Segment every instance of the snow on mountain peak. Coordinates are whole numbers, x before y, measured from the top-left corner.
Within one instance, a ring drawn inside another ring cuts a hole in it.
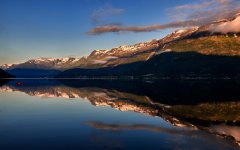
[[[4,70],[9,68],[13,66],[15,64],[5,64],[1,66],[0,67],[1,69],[5,69]]]
[[[15,64],[6,64],[2,65],[2,67],[10,67],[14,65]]]
[[[69,61],[70,58],[66,57],[68,58],[62,58],[58,60],[61,60],[62,62],[66,62]]]
[[[108,52],[110,50],[95,50],[95,53],[98,54],[102,54]]]
[[[79,58],[67,57],[63,57],[65,58],[44,58],[32,59],[28,61],[31,62],[39,63],[44,62],[51,62],[58,61],[63,63],[68,61],[71,60],[76,61],[74,60],[79,60]]]
[[[81,58],[67,57],[63,57],[65,58],[40,58],[28,60],[28,61],[23,63],[17,64],[7,64],[0,66],[0,68],[5,70],[9,69],[13,69],[19,66],[20,66],[24,65],[22,66],[28,65],[30,67],[35,67],[30,65],[39,65],[40,67],[41,69],[41,67],[46,68],[44,67],[53,68],[61,68],[62,65],[72,64],[71,65],[78,62]]]
[[[180,34],[186,32],[186,29],[178,29],[180,30],[176,30],[175,33]]]

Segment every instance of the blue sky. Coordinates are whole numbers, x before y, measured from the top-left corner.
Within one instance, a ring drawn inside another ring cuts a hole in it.
[[[131,0],[0,0],[0,64],[22,62],[32,58],[47,57],[64,57],[68,56],[79,57],[88,55],[92,50],[99,49],[110,49],[117,46],[137,43],[138,42],[151,40],[155,38],[159,39],[174,29],[168,28],[163,30],[159,30],[148,32],[141,32],[137,33],[133,32],[106,33],[94,35],[87,34],[87,32],[97,27],[109,25],[128,26],[147,26],[157,24],[165,24],[174,21],[174,19],[170,14],[176,12],[170,12],[172,8],[187,4],[192,4],[191,0],[137,0],[139,1]]]

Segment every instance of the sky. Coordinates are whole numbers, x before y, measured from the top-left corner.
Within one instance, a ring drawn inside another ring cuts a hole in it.
[[[194,1],[190,0],[110,0],[0,0],[0,64],[23,62],[33,58],[50,57],[80,57],[89,55],[93,50],[100,49],[109,49],[123,45],[135,44],[139,42],[150,41],[153,39],[159,39],[177,29],[192,26],[202,25],[225,16],[219,13],[230,9],[229,15],[239,9],[239,0],[198,0]]]

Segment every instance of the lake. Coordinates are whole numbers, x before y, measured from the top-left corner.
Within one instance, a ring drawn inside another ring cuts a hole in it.
[[[48,149],[54,150],[69,149],[127,149],[203,149],[215,150],[224,149],[240,149],[240,82],[236,80],[148,80],[141,81],[129,80],[66,80],[28,79],[17,79],[9,81],[1,81],[0,94],[0,149],[5,150],[22,149],[26,150],[31,149],[37,150]]]

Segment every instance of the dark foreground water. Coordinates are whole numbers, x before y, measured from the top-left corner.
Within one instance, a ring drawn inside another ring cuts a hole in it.
[[[240,135],[240,84],[238,81],[224,80],[215,80],[211,81],[203,80],[189,80],[175,81],[171,80],[151,81],[123,81],[71,80],[19,80],[10,81],[1,85],[0,90],[0,150],[23,149],[44,150],[48,149],[52,150],[91,149],[207,149],[212,150],[225,149],[229,150],[239,149]],[[15,84],[20,81],[19,85]]]

